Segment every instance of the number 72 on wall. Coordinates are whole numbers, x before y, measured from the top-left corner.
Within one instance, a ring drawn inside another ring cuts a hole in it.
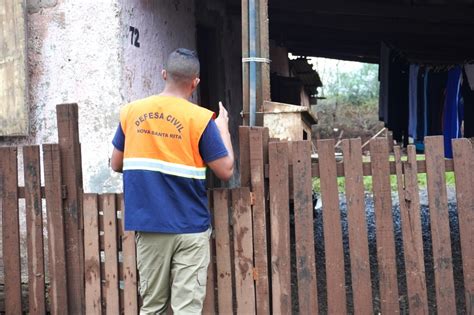
[[[139,38],[139,32],[138,28],[136,28],[132,26],[130,26],[129,30],[131,34],[131,45],[134,45],[136,47],[140,47],[140,43],[138,42]]]

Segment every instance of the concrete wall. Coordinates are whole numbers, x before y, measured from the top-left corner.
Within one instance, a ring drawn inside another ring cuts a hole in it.
[[[110,135],[114,127],[118,106],[122,103],[121,86],[121,59],[120,22],[117,17],[120,11],[118,3],[114,0],[97,1],[93,0],[50,0],[46,1],[30,0],[27,7],[28,70],[29,78],[30,136],[26,138],[9,139],[8,141],[19,144],[57,142],[57,135],[55,109],[56,103],[75,102],[79,103],[80,135],[83,151],[83,171],[85,175],[85,191],[103,191],[107,185],[106,180],[96,181],[103,173],[110,177],[107,167],[109,150],[105,143],[110,143]]]
[[[196,49],[196,22],[194,16],[194,0],[183,1],[177,0],[122,0],[121,21],[121,40],[123,48],[123,74],[122,89],[125,103],[134,100],[159,93],[165,84],[161,78],[161,71],[168,55],[177,48],[182,47],[192,49]],[[136,34],[138,34],[138,42],[136,42]],[[194,101],[198,100],[194,96]],[[132,30],[134,34],[132,39]]]
[[[29,137],[0,137],[0,145],[19,145],[57,142],[57,134],[55,110],[56,104],[74,102],[79,104],[79,123],[83,160],[84,188],[86,192],[112,192],[121,191],[121,176],[111,171],[107,165],[112,149],[111,141],[117,127],[120,107],[130,101],[160,92],[164,85],[160,75],[167,55],[179,46],[196,50],[196,15],[218,28],[221,48],[225,53],[220,61],[224,65],[221,69],[223,82],[221,95],[232,116],[231,123],[234,145],[237,145],[237,130],[240,123],[241,94],[240,18],[238,13],[227,20],[224,4],[217,0],[182,0],[27,0],[27,49],[30,133]],[[192,101],[198,102],[197,92]],[[197,14],[194,9],[204,10]]]

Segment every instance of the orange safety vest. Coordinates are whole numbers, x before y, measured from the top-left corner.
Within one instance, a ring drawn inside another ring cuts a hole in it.
[[[120,113],[120,118],[122,129],[125,135],[124,170],[131,170],[136,169],[158,171],[165,174],[198,179],[205,179],[205,164],[199,152],[199,141],[210,119],[214,117],[214,113],[206,109],[193,104],[183,99],[167,96],[153,96],[133,102],[123,107]]]

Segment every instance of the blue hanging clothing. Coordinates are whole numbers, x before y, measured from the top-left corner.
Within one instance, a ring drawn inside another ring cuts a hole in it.
[[[428,99],[428,85],[429,69],[427,66],[425,69],[424,83],[423,88],[424,98],[423,96],[424,102],[424,111],[423,118],[424,122],[423,124],[424,128],[423,133],[425,137],[428,136],[428,129],[429,131],[428,124],[428,113],[430,109]]]
[[[417,137],[417,80],[419,68],[419,65],[411,64],[409,70],[409,136],[416,140]]]
[[[448,71],[448,78],[445,103],[443,115],[443,129],[445,152],[445,158],[453,158],[452,145],[451,140],[459,137],[460,133],[459,106],[460,89],[461,75],[461,67],[457,66]]]

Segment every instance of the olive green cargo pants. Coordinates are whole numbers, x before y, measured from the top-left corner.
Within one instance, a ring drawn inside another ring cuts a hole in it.
[[[161,314],[165,313],[170,303],[174,314],[201,314],[206,291],[207,270],[210,258],[209,238],[212,230],[200,233],[180,234],[146,233],[137,232],[137,261],[140,283],[140,292],[143,302],[140,312],[141,315],[148,314]]]

